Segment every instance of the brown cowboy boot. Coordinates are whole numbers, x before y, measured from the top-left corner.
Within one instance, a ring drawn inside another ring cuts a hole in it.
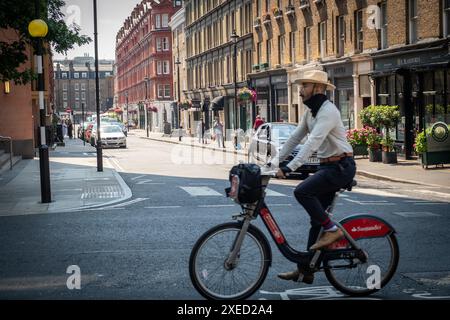
[[[303,282],[307,284],[312,284],[314,280],[314,275],[311,273],[303,271],[301,271],[298,269],[295,270],[290,272],[280,273],[278,275],[279,278],[285,280],[291,280],[295,282]]]

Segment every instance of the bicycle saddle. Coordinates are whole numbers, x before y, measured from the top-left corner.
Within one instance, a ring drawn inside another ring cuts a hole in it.
[[[347,191],[352,191],[352,188],[357,185],[357,181],[355,180],[352,181],[352,182],[343,188],[344,189],[349,190]]]

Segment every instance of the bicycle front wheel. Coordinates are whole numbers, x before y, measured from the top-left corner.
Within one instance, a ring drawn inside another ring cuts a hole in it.
[[[233,267],[227,266],[226,261],[232,249],[236,239],[242,227],[242,223],[237,222],[235,223],[228,223],[216,226],[203,234],[194,246],[190,256],[189,267],[191,281],[199,293],[206,298],[211,299],[244,299],[252,295],[262,284],[267,274],[271,261],[270,247],[266,238],[257,228],[250,226],[246,234],[237,258],[236,263]]]

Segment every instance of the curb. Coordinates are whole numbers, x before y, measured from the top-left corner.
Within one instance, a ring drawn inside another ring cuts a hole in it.
[[[377,174],[375,174],[365,171],[361,171],[357,170],[356,174],[365,177],[373,179],[380,180],[395,182],[410,184],[416,185],[420,185],[432,187],[438,187],[442,188],[444,186],[432,184],[428,184],[420,182],[408,180],[393,178]]]
[[[194,147],[203,149],[207,149],[219,152],[235,154],[236,155],[248,156],[245,152],[241,151],[234,151],[226,149],[221,149],[213,147],[203,146],[198,145],[194,144],[190,144],[182,143],[175,141],[166,140],[154,138],[146,137],[138,137],[141,139],[151,140],[155,141],[168,143],[186,146]]]

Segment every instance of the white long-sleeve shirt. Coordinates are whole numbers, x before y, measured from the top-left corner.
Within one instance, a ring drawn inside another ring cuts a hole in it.
[[[309,132],[308,140],[302,147],[300,151],[292,161],[287,166],[294,171],[308,161],[309,158],[316,150],[318,158],[325,158],[353,152],[352,146],[347,142],[346,131],[342,122],[339,110],[331,101],[327,100],[323,104],[314,119],[311,112],[308,107],[297,128],[291,135],[280,151],[279,155],[270,162],[276,166],[290,155],[294,149]]]

